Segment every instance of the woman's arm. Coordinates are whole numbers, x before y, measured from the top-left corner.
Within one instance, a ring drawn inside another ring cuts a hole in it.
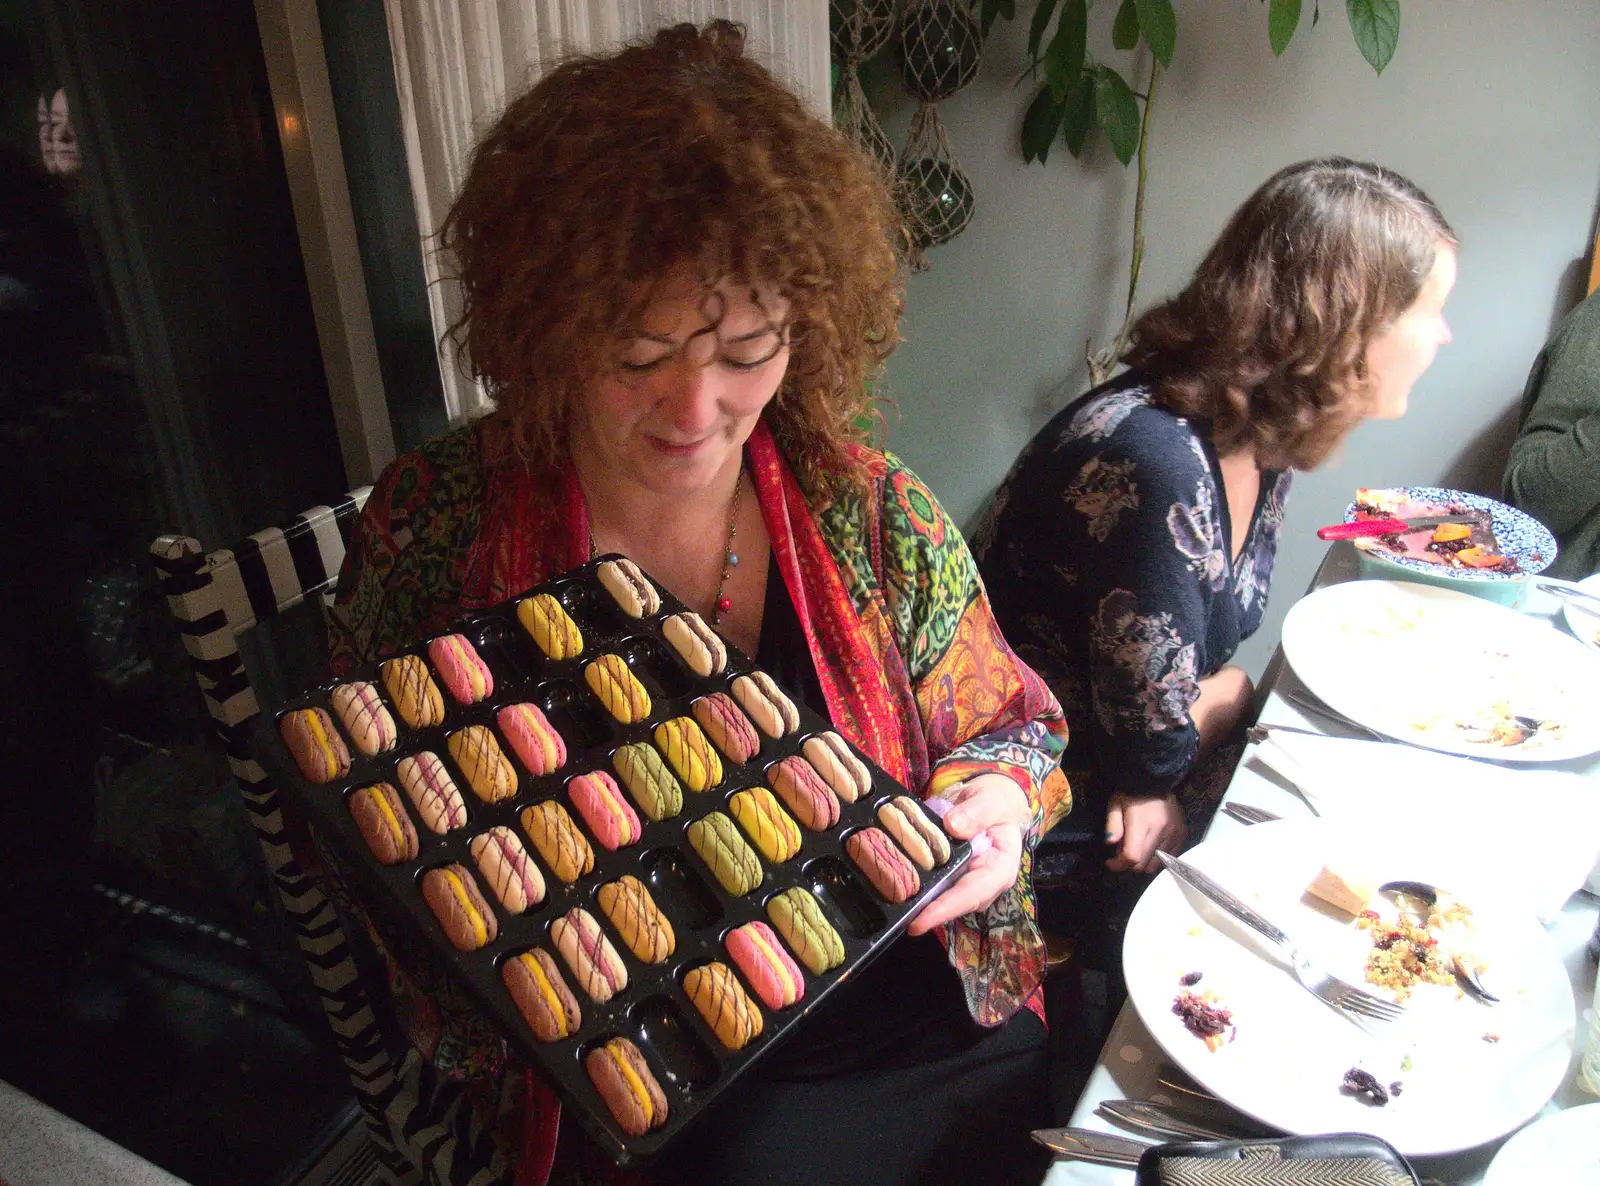
[[[1526,418],[1511,451],[1504,478],[1506,498],[1541,521],[1559,536],[1573,529],[1600,506],[1600,294],[1596,294],[1577,307],[1535,363],[1525,396]]]

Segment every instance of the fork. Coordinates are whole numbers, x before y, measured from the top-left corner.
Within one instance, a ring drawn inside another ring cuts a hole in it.
[[[1299,951],[1288,935],[1202,871],[1181,859],[1157,850],[1157,855],[1170,872],[1273,943],[1285,955],[1298,982],[1319,999],[1360,1028],[1366,1029],[1364,1022],[1389,1022],[1402,1015],[1403,1007],[1367,992],[1331,974]]]

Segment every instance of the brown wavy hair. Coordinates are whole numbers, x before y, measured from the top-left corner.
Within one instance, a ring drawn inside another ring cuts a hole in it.
[[[635,332],[654,287],[680,266],[694,266],[709,289],[723,279],[773,285],[789,302],[790,361],[783,385],[764,415],[801,477],[858,476],[856,421],[869,407],[866,382],[895,346],[903,297],[889,237],[897,222],[886,190],[869,162],[744,51],[744,30],[725,20],[701,28],[681,23],[617,54],[568,58],[511,103],[473,152],[467,177],[440,231],[462,287],[463,312],[449,332],[512,426],[516,451],[529,463],[553,463],[566,456],[566,412],[586,386],[613,364],[618,341]]]
[[[1408,179],[1382,166],[1335,157],[1298,163],[1273,175],[1238,209],[1181,294],[1145,312],[1133,328],[1124,361],[1155,374],[1155,401],[1179,413],[1209,419],[1219,454],[1250,446],[1263,466],[1313,469],[1367,415],[1372,397],[1365,380],[1365,352],[1371,340],[1416,300],[1442,245],[1455,246],[1458,239],[1433,201]]]

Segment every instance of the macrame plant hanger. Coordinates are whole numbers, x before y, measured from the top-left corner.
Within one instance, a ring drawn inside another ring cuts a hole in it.
[[[897,165],[895,195],[910,236],[909,264],[914,272],[927,269],[926,251],[929,247],[947,242],[966,228],[974,213],[972,182],[959,166],[936,106],[971,82],[978,70],[982,47],[981,30],[967,5],[957,0],[912,0],[900,19],[902,74],[907,89],[920,101]]]
[[[867,101],[859,76],[860,66],[879,52],[893,36],[899,0],[830,0],[833,31],[833,49],[841,63],[840,77],[834,97],[834,125],[861,151],[877,164],[886,183],[893,189],[896,182],[896,152]]]

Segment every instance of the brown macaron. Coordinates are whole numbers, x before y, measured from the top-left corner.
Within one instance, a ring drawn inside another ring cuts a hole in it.
[[[871,791],[872,783],[870,771],[838,733],[828,731],[808,738],[802,747],[803,754],[833,791],[845,802],[854,802]]]
[[[897,904],[906,901],[920,889],[920,878],[909,860],[895,846],[884,831],[876,827],[868,827],[852,834],[846,839],[846,850],[851,859],[867,876],[884,900]]]
[[[516,1005],[540,1041],[549,1043],[571,1036],[583,1024],[579,1003],[561,975],[553,958],[541,949],[533,949],[507,960],[501,967],[502,978]]]
[[[355,791],[347,801],[348,809],[369,848],[378,862],[384,865],[394,865],[416,858],[419,850],[418,835],[393,786],[387,783],[381,783]]]
[[[949,841],[939,824],[932,820],[918,803],[908,796],[902,795],[880,806],[878,813],[878,820],[912,860],[926,872],[949,860],[951,849]]]
[[[350,771],[351,759],[346,743],[334,726],[328,712],[318,706],[289,712],[279,722],[279,732],[305,778],[313,783],[322,784],[345,777]]]
[[[663,624],[663,632],[668,641],[690,669],[700,676],[707,677],[720,673],[726,665],[727,653],[725,644],[698,614],[688,611],[667,618]]]
[[[498,936],[497,920],[470,872],[458,863],[429,870],[422,878],[422,894],[453,945],[460,951],[473,951],[484,947]]]
[[[812,831],[826,831],[839,822],[840,802],[811,764],[800,755],[792,755],[781,760],[768,768],[766,775],[768,783],[801,825]]]
[[[668,1103],[661,1088],[636,1046],[627,1038],[617,1037],[590,1051],[583,1060],[588,1076],[620,1127],[630,1136],[640,1136],[663,1125],[668,1117]]]
[[[755,670],[734,680],[732,687],[734,697],[757,726],[770,737],[777,739],[797,731],[800,725],[798,710],[792,701],[764,671]]]
[[[747,761],[760,749],[760,739],[750,721],[729,696],[723,692],[696,698],[691,705],[691,712],[706,734],[723,754],[734,764],[741,764]]]

